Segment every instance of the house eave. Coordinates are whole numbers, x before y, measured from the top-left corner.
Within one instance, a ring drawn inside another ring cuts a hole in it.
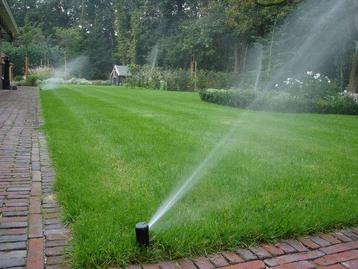
[[[19,30],[15,20],[11,11],[6,1],[7,0],[0,0],[0,22],[1,26],[6,32],[10,37],[12,39],[13,39],[15,35],[19,33]]]

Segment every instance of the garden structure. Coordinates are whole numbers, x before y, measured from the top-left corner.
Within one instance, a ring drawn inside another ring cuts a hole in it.
[[[131,76],[131,73],[128,66],[124,65],[114,65],[113,69],[110,75],[110,79],[112,84],[115,85],[122,85],[125,81],[127,78]]]

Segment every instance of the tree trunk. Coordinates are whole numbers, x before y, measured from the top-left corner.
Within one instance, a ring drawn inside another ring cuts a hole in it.
[[[249,45],[248,45],[246,41],[244,44],[243,56],[242,60],[243,58],[242,62],[243,62],[242,66],[242,70],[245,74],[246,70],[246,67],[247,57]]]
[[[66,49],[64,52],[64,78],[67,79],[67,58]]]
[[[238,74],[240,70],[240,56],[241,52],[240,48],[236,45],[234,49],[234,73]]]
[[[352,65],[352,66],[350,74],[350,82],[349,80],[348,90],[353,93],[358,93],[358,52],[356,53],[355,54],[353,58]]]
[[[272,31],[270,45],[269,49],[268,64],[267,72],[268,78],[271,78],[272,70],[272,59],[273,47],[275,35],[277,20],[275,20]]]
[[[25,69],[24,71],[25,79],[29,78],[28,77],[29,69],[28,71],[29,67],[29,64],[28,53],[26,49],[25,54],[25,64],[24,69]]]

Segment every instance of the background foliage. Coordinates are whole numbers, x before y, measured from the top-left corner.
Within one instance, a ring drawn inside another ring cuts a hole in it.
[[[107,79],[114,64],[154,65],[167,69],[188,70],[193,59],[197,62],[199,70],[232,73],[237,74],[237,80],[247,76],[255,68],[249,64],[248,50],[259,43],[264,47],[264,79],[269,79],[273,69],[283,64],[290,54],[284,54],[280,49],[280,40],[294,40],[297,33],[292,33],[283,38],[275,33],[283,21],[299,3],[306,0],[267,1],[247,0],[100,0],[66,0],[62,1],[38,0],[7,0],[22,31],[14,44],[1,43],[1,48],[5,53],[9,54],[16,65],[15,73],[19,75],[23,73],[25,29],[36,28],[37,36],[26,41],[31,69],[42,65],[54,67],[63,65],[65,60],[64,53],[71,59],[80,56],[88,56],[88,64],[82,76],[88,79]],[[326,70],[315,70],[327,73],[333,79],[338,81],[338,86],[342,89],[348,85],[352,66],[352,58],[355,53],[355,45],[353,41],[348,47],[342,47],[333,59],[327,59]],[[309,27],[310,21],[302,22],[302,28]],[[353,61],[353,65],[358,65],[358,61]]]

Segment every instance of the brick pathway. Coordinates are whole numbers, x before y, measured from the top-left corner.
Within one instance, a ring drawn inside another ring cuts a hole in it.
[[[52,193],[52,185],[54,174],[50,166],[45,137],[37,131],[38,124],[38,91],[34,88],[23,88],[16,91],[0,91],[0,268],[62,268],[64,264],[64,247],[68,241],[68,233],[59,220],[58,209]]]
[[[266,268],[285,269],[312,269],[316,268],[337,269],[358,269],[358,228],[354,228],[325,234],[320,234],[312,236],[300,238],[299,240],[284,240],[274,245],[270,245],[266,244],[259,246],[246,249],[239,248],[232,252],[226,252],[205,257],[199,257],[192,259],[183,259],[171,262],[163,262],[156,264],[134,265],[129,266],[125,269],[213,269],[217,268],[226,269],[262,269]]]

